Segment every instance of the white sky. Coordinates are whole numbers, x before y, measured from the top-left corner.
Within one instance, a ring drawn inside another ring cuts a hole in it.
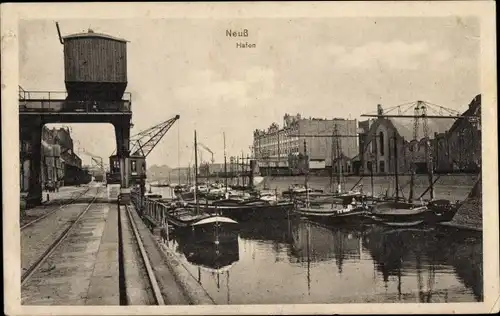
[[[452,17],[426,18],[349,18],[280,19],[241,19],[237,20],[205,19],[59,20],[63,36],[89,29],[128,40],[128,90],[133,96],[133,134],[179,114],[181,118],[148,157],[148,164],[167,164],[172,167],[178,166],[178,144],[181,166],[193,160],[193,129],[197,128],[199,140],[214,151],[216,161],[223,161],[223,131],[225,131],[228,156],[249,152],[254,128],[266,128],[274,121],[282,125],[283,113],[300,113],[306,117],[339,117],[359,119],[361,114],[375,111],[377,102],[383,104],[386,108],[419,99],[462,111],[479,92],[479,23],[474,19]],[[20,22],[20,84],[27,90],[64,90],[63,52],[53,20],[31,20]],[[114,131],[110,124],[72,124],[73,136],[88,151],[107,158],[115,148]],[[249,37],[242,40],[257,44],[253,49],[236,49],[236,39],[226,37],[226,29],[238,30],[244,28],[249,29]],[[210,155],[203,152],[203,159],[208,160]],[[91,161],[82,156],[84,163]]]

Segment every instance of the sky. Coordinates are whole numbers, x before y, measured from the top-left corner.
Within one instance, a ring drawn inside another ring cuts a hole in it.
[[[282,127],[283,115],[300,113],[304,117],[365,119],[359,115],[374,112],[378,103],[387,108],[408,102],[423,100],[462,112],[480,91],[479,58],[480,54],[479,23],[475,18],[455,17],[348,18],[271,19],[138,19],[104,20],[58,20],[63,36],[91,29],[98,33],[104,33],[128,40],[128,92],[132,92],[133,134],[179,114],[180,119],[147,158],[148,165],[184,166],[194,162],[193,135],[196,128],[199,141],[211,149],[217,162],[223,161],[224,149],[223,132],[226,137],[227,156],[250,153],[254,129],[265,129],[275,121]],[[54,20],[25,20],[20,22],[20,85],[26,90],[64,90],[63,46],[59,42]],[[71,129],[76,146],[106,159],[115,149],[114,130],[110,124],[67,124]],[[240,31],[248,29],[248,37],[236,38],[226,36],[226,30]],[[255,44],[255,48],[236,48],[236,42]],[[211,155],[201,150],[203,160],[209,160]],[[90,163],[90,158],[82,156],[84,163]]]

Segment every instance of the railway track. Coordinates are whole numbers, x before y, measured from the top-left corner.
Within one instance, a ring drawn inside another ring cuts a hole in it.
[[[129,206],[125,206],[120,209],[118,222],[119,232],[119,260],[120,282],[119,286],[120,290],[120,305],[135,305],[139,303],[150,305],[165,305],[158,281],[156,277],[148,255],[146,251],[137,227],[132,216]],[[132,256],[136,262],[136,266],[141,272],[136,273],[129,271],[134,269],[132,265],[127,264]],[[138,286],[142,289],[142,293],[133,295],[131,288]]]
[[[70,220],[70,225],[63,230],[55,240],[51,242],[41,256],[40,256],[23,271],[21,278],[21,285],[24,285],[29,279],[36,271],[50,256],[65,239],[69,234],[72,229],[81,219],[85,215],[92,205],[97,198],[99,192],[99,188],[97,188],[97,192],[92,199],[86,206],[78,215],[75,220]],[[59,208],[52,211],[46,215],[31,222],[20,228],[23,229],[30,226],[58,210],[61,210]]]
[[[32,223],[22,231],[21,264],[22,268],[21,283],[23,305],[73,305],[166,305],[152,264],[130,209],[126,206],[120,206],[113,203],[102,203],[98,201],[102,190],[92,188],[92,195],[85,198],[86,203],[75,204],[50,217],[44,216],[45,220],[38,219],[36,224]]]
[[[21,230],[23,230],[28,227],[40,221],[54,213],[60,210],[65,208],[66,206],[70,205],[89,192],[91,188],[89,186],[87,189],[82,192],[78,192],[75,196],[71,197],[69,201],[60,203],[61,204],[56,204],[54,209],[40,216],[38,216],[32,220],[22,225],[21,226]],[[56,203],[50,203],[49,206],[51,206]]]

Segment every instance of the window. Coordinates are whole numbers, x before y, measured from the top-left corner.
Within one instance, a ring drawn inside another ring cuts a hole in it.
[[[131,171],[133,172],[137,172],[137,168],[136,161],[134,160],[132,161],[131,162]]]
[[[379,164],[379,169],[381,173],[385,172],[385,163],[384,161],[380,161]]]
[[[384,135],[382,131],[379,134],[380,153],[381,156],[384,156]]]

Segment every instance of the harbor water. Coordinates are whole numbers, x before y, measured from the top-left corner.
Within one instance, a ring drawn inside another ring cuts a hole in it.
[[[375,225],[359,226],[324,226],[293,216],[281,220],[244,222],[240,223],[239,237],[232,242],[208,246],[184,241],[172,233],[168,242],[168,247],[217,304],[361,303],[404,302],[474,302],[483,300],[482,239],[480,234],[447,230],[443,228],[409,229],[394,229]],[[153,188],[153,192],[170,195],[170,188]]]

